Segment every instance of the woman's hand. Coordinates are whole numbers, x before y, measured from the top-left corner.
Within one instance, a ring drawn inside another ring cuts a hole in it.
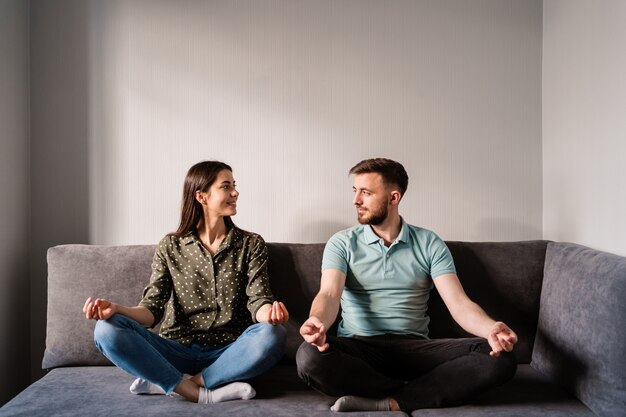
[[[86,300],[83,310],[87,319],[96,320],[108,320],[111,316],[117,312],[117,305],[105,299],[96,298],[95,300],[90,297]]]
[[[258,322],[266,322],[274,325],[286,323],[289,319],[289,314],[283,302],[274,301],[272,304],[266,304],[261,307],[257,312],[256,317]]]

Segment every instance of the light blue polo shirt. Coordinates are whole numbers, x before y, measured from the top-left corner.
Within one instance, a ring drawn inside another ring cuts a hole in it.
[[[396,240],[388,247],[384,246],[384,241],[376,235],[370,225],[360,225],[336,233],[326,244],[323,256],[322,270],[335,269],[342,271],[346,274],[346,284],[341,297],[342,319],[339,325],[338,335],[348,337],[356,335],[367,336],[386,334],[412,334],[428,337],[429,318],[426,313],[430,291],[433,286],[433,279],[441,275],[456,272],[452,256],[444,242],[433,231],[406,224],[403,219],[401,230]]]

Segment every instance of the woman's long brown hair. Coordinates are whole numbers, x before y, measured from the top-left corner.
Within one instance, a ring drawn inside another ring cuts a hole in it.
[[[191,232],[195,232],[198,224],[203,216],[203,210],[201,204],[196,200],[195,195],[197,191],[207,192],[209,188],[216,180],[219,173],[224,170],[228,170],[232,172],[232,168],[228,165],[222,162],[216,161],[203,161],[192,166],[187,173],[184,183],[181,208],[181,219],[177,231],[170,235],[181,237],[186,235]],[[230,217],[225,217],[224,220],[228,228],[235,226]]]

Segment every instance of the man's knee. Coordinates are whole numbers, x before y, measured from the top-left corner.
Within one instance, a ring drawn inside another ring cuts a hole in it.
[[[299,347],[296,353],[296,361],[298,372],[301,370],[306,371],[308,368],[308,366],[312,359],[313,353],[311,350],[312,346],[307,342],[303,342]]]
[[[512,379],[516,372],[517,368],[517,359],[512,352],[501,352],[499,356],[496,359],[497,365],[494,372],[495,373],[494,378],[499,385],[503,384]]]
[[[481,346],[481,352],[489,356],[489,371],[492,379],[495,385],[502,385],[511,379],[515,375],[517,368],[517,360],[513,352],[501,351],[498,357],[493,357],[489,355],[491,348],[487,342],[484,342],[483,346]]]
[[[502,385],[511,379],[515,375],[517,368],[517,360],[513,352],[502,351],[497,358],[490,355],[492,349],[488,342],[484,341],[479,344],[475,347],[475,350],[481,353],[480,357],[484,358],[482,361],[484,365],[483,371],[493,383],[494,386]]]
[[[319,351],[318,348],[304,341],[300,346],[296,354],[297,371],[299,375],[309,386],[311,378],[316,379],[322,378],[327,367],[325,363],[324,358],[329,354],[325,354]]]

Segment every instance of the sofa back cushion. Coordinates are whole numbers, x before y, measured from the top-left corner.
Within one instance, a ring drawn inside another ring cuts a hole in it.
[[[62,245],[48,249],[48,302],[46,346],[42,363],[44,369],[66,366],[95,366],[112,364],[96,348],[93,341],[93,332],[95,321],[85,319],[81,309],[89,296],[104,298],[129,306],[135,305],[140,301],[143,288],[147,285],[151,272],[151,262],[155,249],[155,245],[124,246]],[[286,356],[295,361],[295,353],[302,340],[299,334],[299,327],[308,316],[310,305],[319,288],[321,258],[324,244],[296,244],[268,243],[269,261],[268,267],[272,289],[277,299],[286,302],[292,319],[286,325],[288,335]]]
[[[460,280],[469,296],[486,310],[492,317],[505,322],[518,333],[519,342],[514,351],[519,363],[530,363],[536,329],[547,241],[486,243],[466,242],[446,242],[452,253]],[[291,318],[287,326],[287,358],[293,359],[302,339],[299,334],[299,328],[308,316],[311,303],[319,288],[321,260],[325,244],[269,244],[269,271],[273,292],[278,299],[287,300]],[[436,291],[432,291],[428,311],[430,318],[429,332],[431,338],[453,338],[470,336],[456,324]],[[337,323],[330,333],[335,333]]]
[[[67,366],[111,365],[109,361],[98,351],[93,342],[93,332],[95,321],[86,319],[82,312],[82,307],[89,296],[105,298],[124,305],[136,305],[141,298],[142,292],[150,277],[152,257],[155,249],[155,245],[128,246],[62,245],[50,248],[47,255],[48,263],[48,295],[46,347],[42,364],[43,369]]]
[[[85,320],[81,308],[88,296],[104,297],[124,305],[136,305],[149,279],[151,262],[155,245],[127,246],[62,245],[48,250],[48,306],[46,347],[42,367],[105,365],[111,364],[96,348],[93,342],[94,321]],[[469,295],[491,315],[508,323],[521,337],[516,353],[520,362],[528,362],[535,330],[546,242],[528,242],[478,243],[448,242],[456,264],[460,279]],[[276,298],[286,302],[291,316],[287,329],[286,358],[293,360],[302,339],[299,334],[299,327],[308,316],[311,303],[319,289],[320,269],[324,244],[268,243],[269,260],[268,266],[271,285]],[[467,335],[453,321],[438,295],[433,290],[429,308],[431,337],[461,337]]]
[[[276,299],[285,302],[290,314],[290,321],[285,325],[287,332],[286,352],[284,356],[294,362],[297,350],[303,340],[299,333],[299,329],[303,322],[308,318],[311,304],[320,287],[321,265],[324,244],[268,243],[269,256],[268,269],[272,290]],[[336,333],[336,324],[330,331]]]
[[[601,416],[624,416],[626,407],[626,258],[570,243],[549,243],[547,251],[537,333],[531,365],[559,382],[597,414]]]
[[[95,366],[112,364],[96,348],[93,341],[93,331],[96,321],[86,320],[81,311],[87,296],[105,298],[121,304],[132,306],[140,301],[143,288],[147,285],[151,271],[151,262],[155,249],[155,245],[122,246],[69,245],[62,245],[48,249],[48,301],[46,347],[42,363],[44,369],[66,366]],[[293,360],[298,347],[302,341],[298,328],[308,316],[310,305],[319,288],[321,258],[324,244],[298,244],[268,243],[269,261],[268,267],[272,288],[276,298],[287,303],[291,318],[286,325],[288,334],[287,345],[287,357]]]
[[[514,350],[518,362],[525,364],[530,362],[535,337],[543,275],[543,271],[547,241],[495,242],[464,242],[450,241],[446,243],[453,256],[459,279],[469,297],[479,305],[492,317],[507,324],[517,333],[519,341]],[[430,297],[428,313],[430,317],[429,334],[431,338],[445,338],[464,337],[469,336],[452,318],[437,292],[433,290]]]

